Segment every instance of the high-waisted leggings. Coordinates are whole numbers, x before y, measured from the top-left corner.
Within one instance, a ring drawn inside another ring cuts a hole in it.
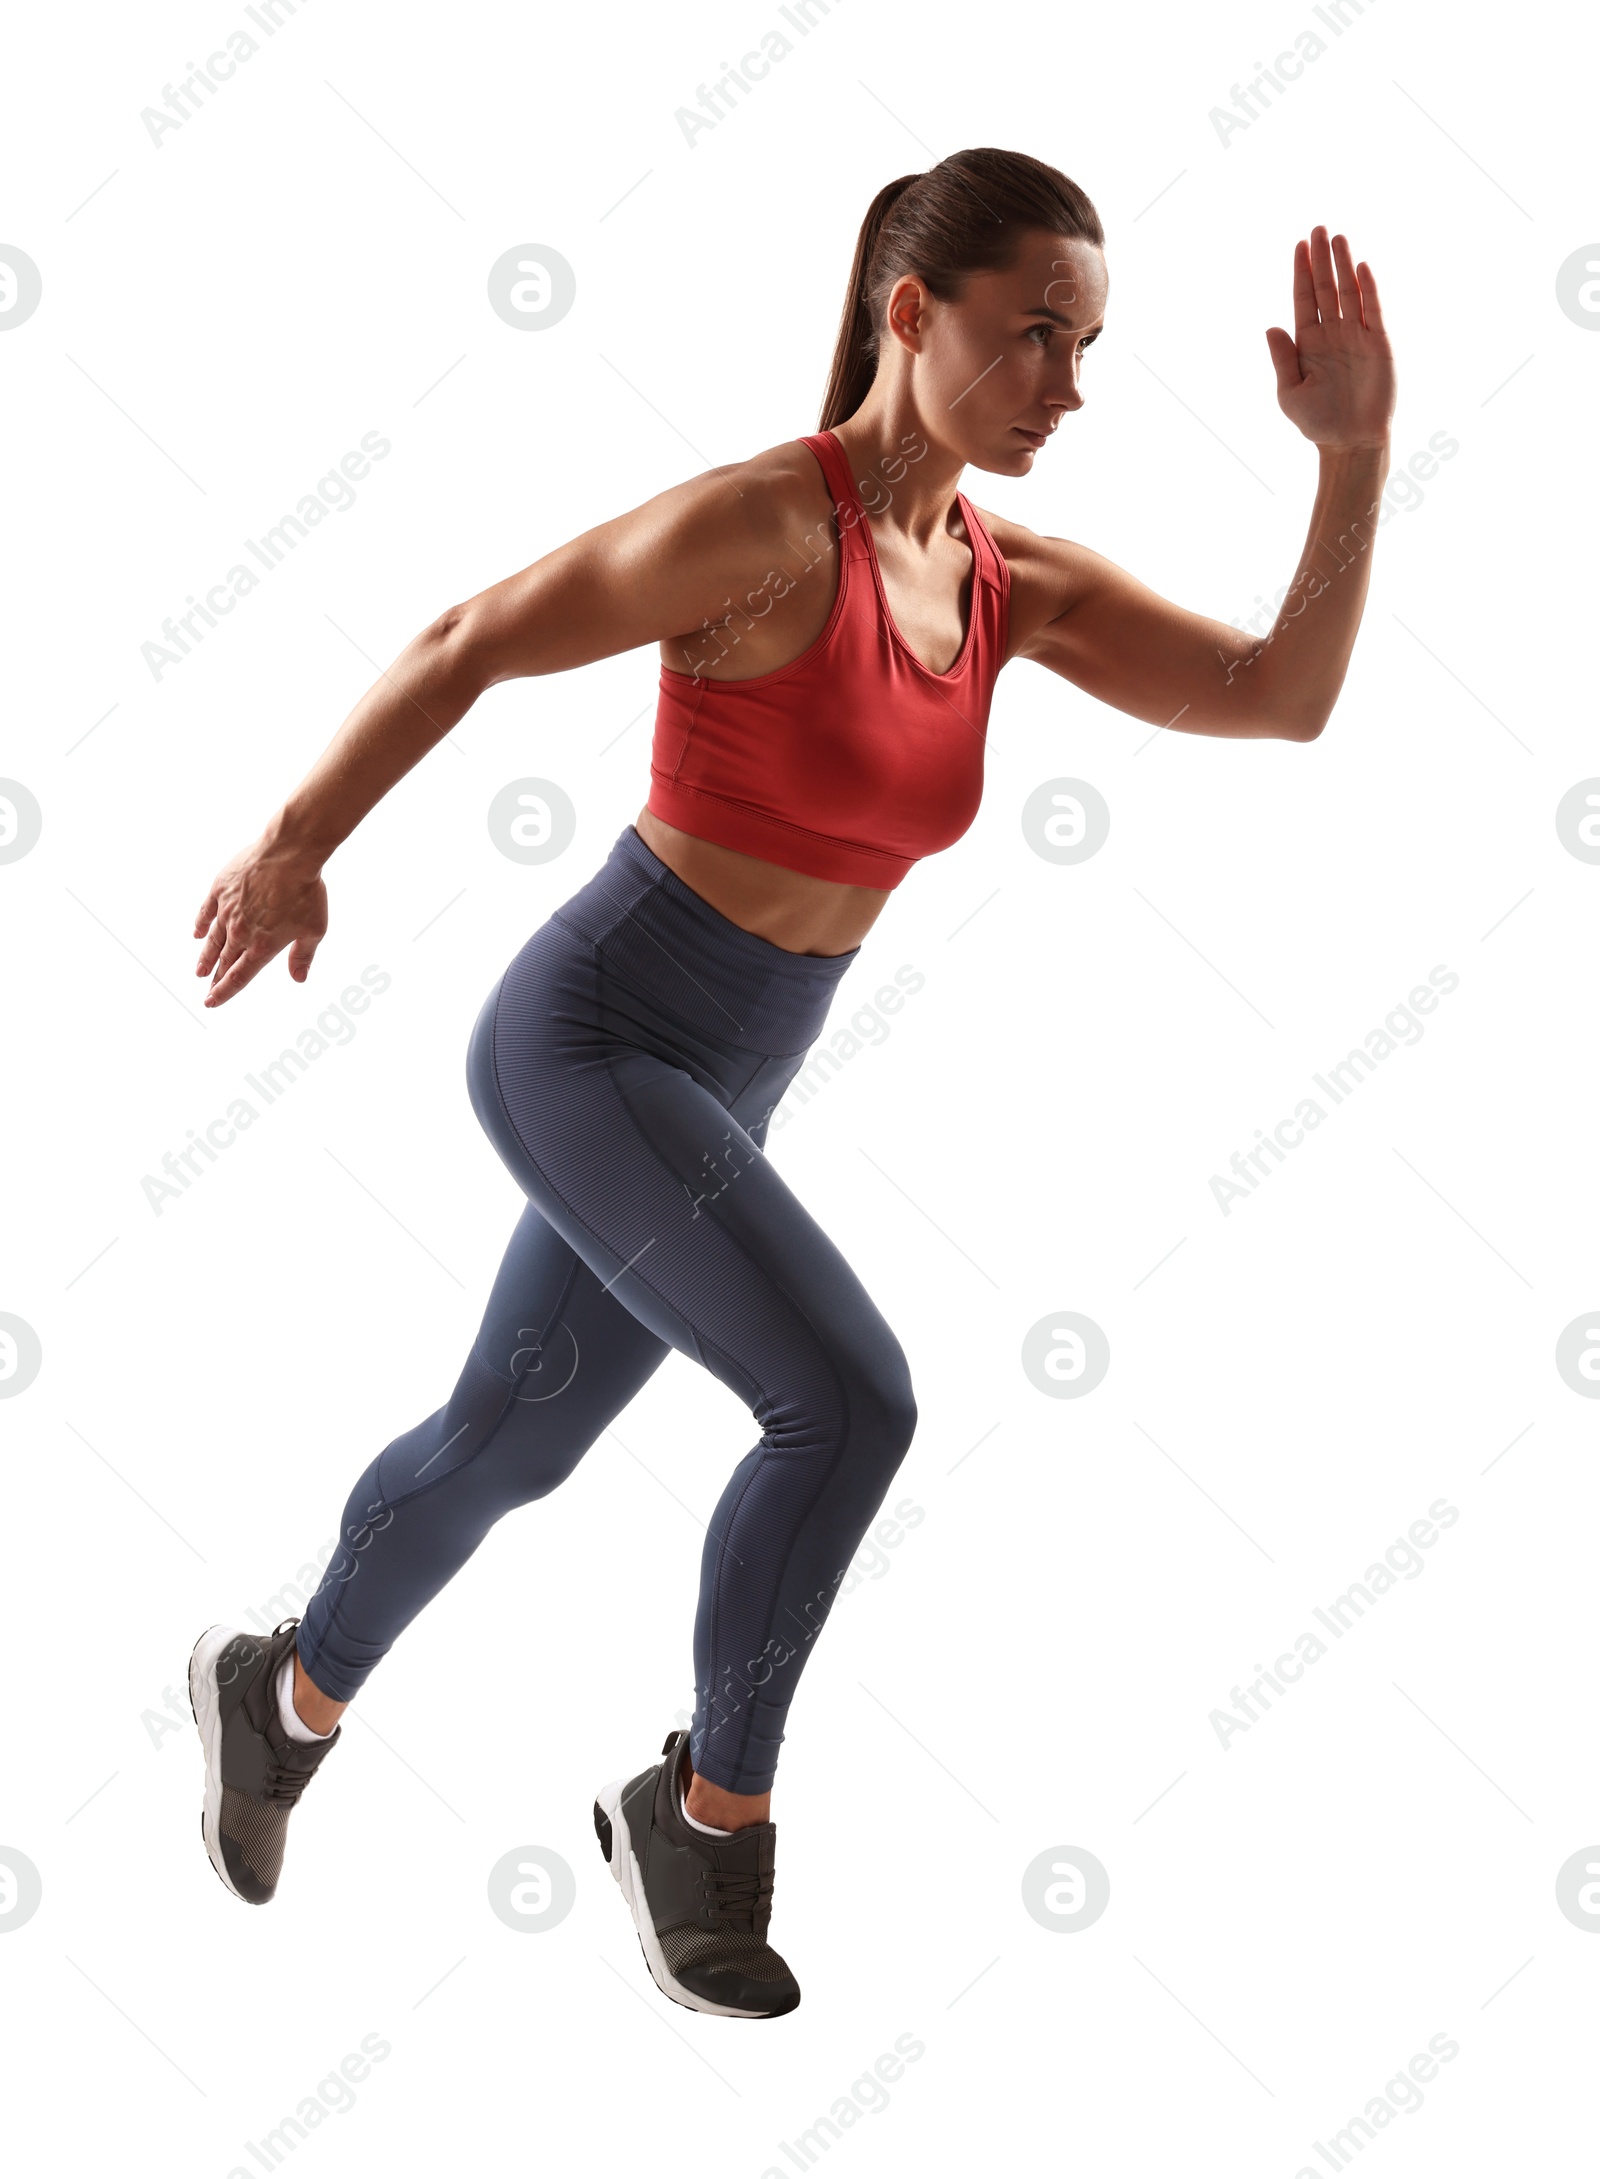
[[[659,860],[629,826],[598,873],[526,941],[488,997],[470,1039],[466,1074],[475,1114],[528,1199],[495,1280],[480,1329],[448,1403],[379,1453],[350,1492],[335,1553],[297,1631],[298,1654],[315,1684],[334,1699],[350,1700],[401,1631],[461,1567],[501,1515],[556,1488],[674,1347],[706,1367],[748,1406],[762,1435],[733,1471],[708,1524],[692,1642],[696,1697],[689,1749],[696,1771],[729,1791],[756,1795],[771,1787],[789,1701],[836,1591],[909,1445],[916,1406],[902,1349],[846,1260],[767,1161],[767,1121],[821,1029],[836,985],[855,955],[803,956],[774,946],[724,919]]]

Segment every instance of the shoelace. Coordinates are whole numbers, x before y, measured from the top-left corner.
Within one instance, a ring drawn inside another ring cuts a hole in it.
[[[290,1768],[281,1763],[274,1763],[266,1769],[263,1782],[263,1793],[265,1797],[292,1808],[298,1801],[314,1773]]]
[[[707,1870],[702,1877],[703,1892],[708,1906],[714,1918],[731,1926],[736,1918],[749,1918],[750,1926],[754,1927],[758,1907],[769,1909],[773,1893],[773,1883],[770,1877],[764,1879],[748,1872],[735,1873]]]

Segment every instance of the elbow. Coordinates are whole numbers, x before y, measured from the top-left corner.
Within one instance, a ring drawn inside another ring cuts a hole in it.
[[[425,629],[420,640],[451,681],[479,693],[494,679],[480,627],[470,604],[460,604],[445,608]]]
[[[1327,722],[1327,714],[1320,714],[1300,718],[1280,728],[1280,737],[1298,743],[1309,743],[1319,739]]]
[[[468,604],[451,605],[436,616],[424,631],[424,639],[436,648],[463,649],[468,639],[471,614]]]

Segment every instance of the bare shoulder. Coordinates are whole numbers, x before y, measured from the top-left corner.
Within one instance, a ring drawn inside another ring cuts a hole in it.
[[[467,625],[487,683],[517,675],[559,671],[659,640],[665,662],[698,672],[707,632],[740,607],[758,610],[790,592],[801,601],[793,612],[771,613],[769,642],[786,641],[793,622],[814,610],[819,587],[785,571],[832,564],[832,501],[819,463],[799,441],[787,441],[674,483],[557,546],[523,569],[448,610],[439,620],[444,629]],[[752,639],[744,657],[762,647]]]
[[[654,543],[667,543],[719,564],[726,558],[741,570],[764,551],[777,552],[820,522],[826,526],[832,514],[832,498],[816,458],[797,440],[782,442],[739,460],[714,465],[664,490],[616,520],[636,536],[649,533]]]
[[[832,509],[832,497],[817,456],[796,437],[767,447],[738,464],[735,473],[743,487],[753,489],[795,513],[810,508]]]
[[[1027,655],[1029,644],[1039,631],[1068,611],[1095,588],[1112,564],[1082,543],[1036,532],[1011,519],[994,514],[972,502],[1009,567],[1011,594],[1009,655]]]
[[[817,457],[796,438],[766,448],[722,473],[740,495],[749,532],[789,546],[820,524],[825,532],[833,519],[833,497]]]
[[[788,663],[821,631],[833,597],[836,529],[832,496],[818,460],[796,439],[768,447],[742,460],[708,469],[639,511],[634,529],[659,506],[660,531],[649,540],[653,566],[677,571],[661,589],[670,625],[660,631],[662,664],[713,678],[741,678]]]

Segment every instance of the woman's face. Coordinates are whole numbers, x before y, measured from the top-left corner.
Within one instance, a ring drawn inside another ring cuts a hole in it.
[[[902,276],[887,301],[890,336],[911,353],[914,396],[929,438],[978,469],[1009,475],[1030,474],[1036,453],[1067,414],[1083,405],[1080,377],[1084,358],[1103,321],[1109,290],[1104,254],[1094,244],[1036,230],[1027,232],[1007,268],[970,274],[957,301],[942,304],[915,275]]]

